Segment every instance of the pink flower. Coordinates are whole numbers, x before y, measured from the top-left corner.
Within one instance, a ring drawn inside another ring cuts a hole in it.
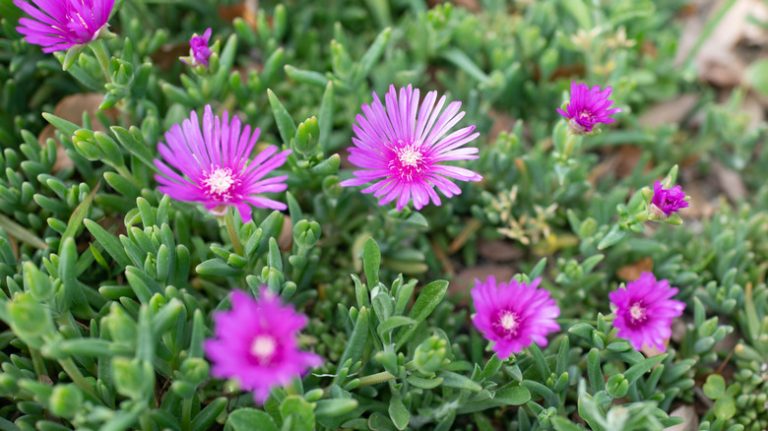
[[[626,287],[614,291],[609,294],[610,301],[616,307],[614,325],[618,329],[617,336],[629,340],[635,349],[640,350],[644,346],[653,347],[662,352],[666,350],[665,343],[671,335],[671,326],[674,319],[682,315],[685,308],[685,303],[671,299],[679,290],[675,288],[671,288],[667,280],[657,281],[652,273],[644,272],[637,280],[628,283]]]
[[[47,53],[66,50],[77,45],[87,44],[97,37],[101,29],[106,25],[114,5],[114,0],[14,0],[14,4],[26,13],[29,17],[20,18],[17,31],[25,36],[27,43],[41,46],[43,51]]]
[[[612,89],[609,85],[602,91],[599,86],[595,86],[590,89],[586,84],[573,82],[572,81],[570,99],[565,110],[558,108],[557,111],[560,115],[569,120],[569,126],[574,133],[583,134],[592,132],[594,127],[599,123],[608,124],[616,121],[610,116],[621,111],[617,108],[610,108],[613,102],[609,99]]]
[[[486,339],[494,343],[493,348],[501,359],[505,359],[514,353],[518,353],[533,343],[543,347],[548,344],[547,335],[560,329],[556,319],[560,314],[560,309],[547,291],[537,288],[541,281],[540,277],[529,283],[519,282],[513,279],[508,283],[497,283],[495,277],[491,276],[484,282],[477,280],[471,292],[476,312],[472,319],[474,325]]]
[[[212,29],[208,28],[201,36],[196,34],[190,39],[190,53],[189,57],[181,58],[182,61],[193,66],[200,65],[207,67],[209,64],[209,59],[212,53],[208,45],[212,34]]]
[[[216,312],[213,317],[215,325],[214,338],[206,340],[204,344],[205,351],[212,364],[212,376],[219,378],[236,380],[244,390],[253,391],[255,400],[259,403],[264,403],[273,387],[285,385],[303,374],[310,368],[322,365],[322,358],[312,353],[299,350],[297,343],[297,334],[307,325],[307,317],[298,313],[290,306],[283,305],[277,296],[262,287],[259,300],[255,300],[241,290],[231,293],[232,309],[228,311]]]
[[[159,143],[158,148],[161,158],[154,161],[160,173],[155,177],[160,185],[158,189],[176,200],[201,203],[210,211],[219,214],[228,206],[236,207],[245,223],[251,219],[251,206],[281,210],[286,208],[285,204],[258,195],[262,193],[283,192],[288,186],[284,183],[288,176],[276,176],[265,180],[265,176],[285,163],[291,150],[279,152],[276,146],[269,146],[251,160],[250,156],[261,132],[257,127],[252,133],[250,125],[242,127],[240,119],[235,116],[230,120],[227,112],[215,117],[209,104],[205,109],[201,128],[197,114],[193,111],[181,125],[175,124],[165,135],[165,143]]]
[[[654,184],[654,192],[651,203],[656,208],[667,216],[677,212],[682,208],[686,208],[690,205],[686,200],[686,195],[682,190],[681,186],[677,185],[669,189],[664,189],[662,183],[657,180]]]
[[[361,192],[372,194],[379,199],[379,205],[385,205],[396,200],[396,209],[401,210],[411,201],[417,210],[431,202],[440,206],[441,200],[435,188],[448,198],[460,194],[462,190],[450,180],[479,181],[483,178],[479,174],[464,168],[443,164],[445,162],[476,159],[478,148],[461,148],[480,135],[474,132],[476,126],[470,126],[448,133],[466,114],[460,111],[461,102],[452,102],[443,110],[446,100],[445,95],[437,101],[437,91],[428,92],[422,102],[420,98],[420,90],[410,86],[398,90],[392,85],[385,97],[386,107],[374,92],[372,104],[362,106],[363,115],[357,115],[349,161],[360,169],[354,172],[355,177],[341,182],[342,186],[349,187],[370,184]]]

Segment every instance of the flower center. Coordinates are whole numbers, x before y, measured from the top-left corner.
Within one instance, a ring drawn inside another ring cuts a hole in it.
[[[641,321],[645,320],[646,316],[646,309],[641,303],[637,302],[631,305],[629,312],[631,317],[631,320],[635,323],[641,322]]]
[[[225,201],[230,199],[232,190],[234,188],[238,185],[240,181],[238,177],[234,174],[230,168],[222,168],[220,167],[215,169],[206,177],[202,181],[205,193],[215,199]]]
[[[266,335],[258,335],[253,340],[250,351],[253,356],[257,358],[261,362],[265,362],[271,359],[275,352],[276,348],[276,343],[273,337]]]
[[[504,329],[508,331],[512,331],[516,329],[518,325],[517,317],[514,313],[510,312],[506,312],[501,315],[500,320],[500,324]]]
[[[399,160],[403,165],[411,167],[417,167],[422,158],[421,152],[416,149],[412,146],[408,146],[403,148],[398,155]]]
[[[394,176],[406,181],[411,181],[425,169],[426,165],[425,156],[421,149],[420,145],[412,143],[407,144],[399,139],[393,148],[394,156],[390,162],[389,167]]]

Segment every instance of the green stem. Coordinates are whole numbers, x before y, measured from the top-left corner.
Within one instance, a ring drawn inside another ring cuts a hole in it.
[[[47,375],[47,371],[42,357],[39,351],[35,349],[30,348],[30,355],[33,363],[33,367],[38,377],[38,381],[42,377]]]
[[[64,370],[76,386],[77,386],[82,390],[96,399],[99,400],[100,398],[92,386],[87,381],[71,358],[59,359],[59,362]]]
[[[232,209],[228,209],[224,217],[227,231],[234,250],[238,255],[243,255],[243,247],[240,241],[237,231],[235,227],[235,211],[233,207]]]
[[[99,64],[103,74],[105,78],[105,82],[111,82],[111,76],[109,72],[110,56],[104,41],[100,39],[96,39],[89,44],[89,46],[94,54]]]
[[[192,397],[183,399],[182,408],[182,422],[181,427],[183,431],[187,431],[191,430],[191,421],[192,401]]]
[[[359,380],[359,387],[373,385],[386,382],[395,379],[394,375],[386,371],[378,373],[362,377]]]

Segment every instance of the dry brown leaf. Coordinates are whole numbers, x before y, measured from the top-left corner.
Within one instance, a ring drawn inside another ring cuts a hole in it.
[[[737,48],[739,43],[756,44],[763,43],[768,40],[768,31],[750,22],[750,18],[768,17],[768,7],[762,0],[738,0],[728,11],[705,42],[700,48],[694,60],[701,78],[716,85],[728,87],[735,86],[742,82],[747,63]],[[700,1],[702,7],[698,9],[700,13],[690,16],[686,21],[678,47],[676,62],[680,65],[688,58],[705,27],[705,23],[713,19],[715,14],[720,11],[725,1],[721,0],[715,2],[708,2]]]
[[[281,251],[287,252],[291,250],[292,245],[293,224],[290,215],[284,215],[284,222],[278,240],[278,245]]]
[[[93,131],[106,131],[106,127],[97,119],[96,114],[104,96],[98,93],[83,93],[68,96],[61,99],[55,108],[53,114],[58,117],[81,126],[82,124],[83,113],[87,113],[92,120]],[[73,163],[70,158],[66,155],[66,151],[57,141],[57,158],[52,169],[54,173],[73,167]],[[47,125],[41,132],[38,137],[38,141],[43,144],[50,138],[55,138],[55,128],[51,125]],[[112,121],[116,121],[118,113],[115,109],[109,109],[103,112]]]
[[[746,197],[747,193],[746,187],[743,182],[741,176],[736,172],[724,166],[718,162],[714,162],[712,166],[714,172],[718,180],[720,187],[732,201],[739,201]]]
[[[678,407],[671,412],[670,416],[675,417],[682,418],[683,422],[677,425],[667,428],[667,431],[694,431],[698,430],[699,426],[698,416],[694,407],[688,405],[684,405]]]
[[[639,278],[643,272],[651,272],[653,268],[653,261],[650,257],[646,257],[632,264],[623,266],[617,271],[617,276],[621,279],[625,281],[633,281]]]
[[[258,0],[246,0],[242,3],[234,5],[225,5],[219,7],[219,14],[222,19],[226,21],[232,21],[237,18],[241,18],[254,29],[257,28],[257,15],[259,8],[259,4]]]
[[[656,128],[666,124],[678,123],[687,115],[700,99],[699,95],[691,94],[685,94],[679,96],[675,99],[659,103],[654,105],[645,111],[640,117],[638,121],[640,125],[652,128]]]
[[[514,126],[515,122],[515,118],[505,113],[500,112],[495,110],[490,110],[488,114],[493,121],[491,129],[488,135],[490,142],[494,142],[500,133],[504,131],[510,132]]]
[[[480,240],[478,243],[478,251],[481,256],[489,260],[496,262],[508,262],[516,260],[523,256],[523,250],[512,243],[508,241],[500,240]]]
[[[497,281],[509,281],[514,274],[514,269],[508,265],[487,264],[463,269],[453,279],[449,286],[450,293],[464,299],[469,296],[469,291],[474,285],[476,280],[484,280],[490,276],[495,276]]]

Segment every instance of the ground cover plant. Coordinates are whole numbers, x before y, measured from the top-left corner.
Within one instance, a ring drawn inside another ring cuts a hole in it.
[[[228,1],[220,0],[0,0],[0,322],[0,429],[5,430],[495,430],[768,430],[768,196],[764,109],[768,96],[768,3],[761,0],[465,0],[450,2],[427,0]]]

